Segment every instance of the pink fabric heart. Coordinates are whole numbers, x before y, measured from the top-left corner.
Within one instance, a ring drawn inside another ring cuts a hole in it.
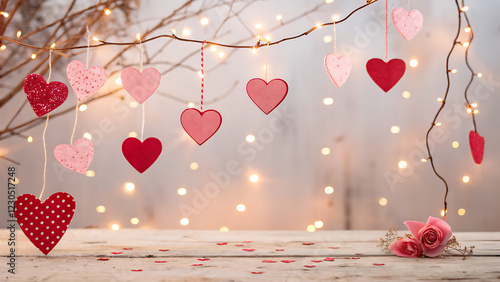
[[[374,82],[383,90],[387,92],[399,81],[404,74],[406,67],[404,62],[400,59],[393,59],[388,62],[382,60],[377,58],[373,58],[368,61],[366,65],[367,72]]]
[[[324,61],[325,67],[330,78],[335,85],[335,86],[340,87],[346,82],[350,73],[352,67],[350,58],[343,56],[338,57],[332,53],[326,55]]]
[[[52,111],[64,103],[68,95],[68,87],[63,83],[58,81],[54,81],[47,84],[44,78],[38,74],[29,74],[24,81],[24,90],[28,100],[36,115],[40,117]]]
[[[161,80],[161,76],[158,70],[154,68],[147,68],[140,72],[135,68],[133,67],[128,67],[123,70],[121,74],[121,78],[122,84],[127,92],[139,103],[141,104],[147,100],[156,90],[159,86]]]
[[[97,66],[87,69],[85,64],[82,62],[77,60],[73,60],[67,67],[67,73],[68,79],[75,94],[79,101],[83,100],[90,95],[94,93],[103,86],[106,82],[107,78],[107,74],[105,69],[99,66]]]
[[[475,163],[477,164],[481,164],[483,159],[485,141],[484,137],[480,136],[477,132],[473,131],[470,131],[469,136],[469,140],[471,152]]]
[[[212,136],[215,134],[220,127],[222,120],[220,113],[214,110],[209,110],[201,112],[199,110],[192,108],[187,108],[181,115],[181,123],[184,129],[189,136],[200,146]]]
[[[247,93],[253,102],[267,115],[273,110],[283,101],[287,94],[288,90],[288,85],[284,80],[280,79],[273,79],[268,83],[264,80],[259,78],[255,78],[250,80],[247,84],[246,89]]]
[[[84,174],[89,166],[92,160],[94,153],[94,148],[93,143],[89,140],[85,138],[81,138],[74,142],[73,146],[65,144],[57,145],[54,151],[54,155],[56,159],[61,165],[79,173]]]
[[[396,7],[392,12],[392,19],[395,26],[399,33],[409,42],[421,29],[423,24],[423,16],[419,10],[413,10],[409,13],[401,7]]]

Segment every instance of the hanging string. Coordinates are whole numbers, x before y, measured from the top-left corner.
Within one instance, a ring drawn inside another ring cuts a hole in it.
[[[43,184],[41,194],[40,192],[39,200],[41,200],[46,184],[46,176],[47,158],[46,141],[45,136],[46,138],[46,132],[48,124],[50,112],[49,114],[48,112],[46,120],[42,137],[44,152],[44,160],[43,179]],[[47,83],[50,83],[51,74],[52,70],[51,59],[52,49],[50,49],[49,52],[49,73],[47,81]]]
[[[334,19],[333,18],[333,22],[334,38],[334,49],[333,54],[336,55],[336,23]]]
[[[385,60],[387,63],[388,59],[388,0],[386,0],[386,4],[385,19],[385,24],[386,30],[385,34],[386,48]]]
[[[52,67],[51,64],[52,49],[50,49],[49,52],[49,74],[47,80],[47,84],[50,83],[51,75],[52,72],[51,67]]]
[[[141,136],[141,142],[143,142],[144,129],[145,125],[145,103],[146,105],[145,101],[142,105],[142,119]]]
[[[145,123],[145,107],[146,101],[144,101],[142,105],[142,116],[141,135],[141,142],[143,142],[144,131]],[[140,38],[140,36],[138,33],[137,38],[140,43],[140,73],[142,73],[143,69],[143,54],[144,50],[143,48],[143,44]]]
[[[269,41],[267,41],[266,56],[265,72],[265,80],[267,83],[268,69],[268,62],[269,46]]]
[[[409,0],[407,0],[406,3],[406,10],[408,13],[409,9]]]
[[[89,28],[90,27],[86,26],[87,34],[87,47],[86,62],[86,66],[87,70],[89,66],[89,54],[90,46],[91,34],[89,30]]]
[[[200,107],[200,111],[203,112],[203,106],[204,82],[204,46],[206,42],[205,40],[204,40],[201,46],[201,72],[201,98]]]

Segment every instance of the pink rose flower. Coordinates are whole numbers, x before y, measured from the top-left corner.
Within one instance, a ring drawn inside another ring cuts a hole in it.
[[[404,224],[408,227],[410,231],[422,248],[423,254],[429,257],[435,257],[440,255],[444,251],[446,244],[452,235],[451,227],[447,224],[444,220],[430,216],[425,224],[421,222],[411,221],[405,221]]]
[[[398,256],[405,257],[417,257],[421,255],[423,251],[417,240],[412,238],[399,238],[397,241],[392,244],[391,243],[390,249],[392,252]]]

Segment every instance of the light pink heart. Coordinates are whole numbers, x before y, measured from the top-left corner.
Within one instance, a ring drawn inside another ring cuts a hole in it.
[[[122,84],[126,90],[137,102],[141,104],[147,100],[156,90],[159,86],[161,80],[161,76],[158,70],[154,68],[146,68],[140,73],[136,68],[132,67],[128,67],[123,70],[121,74],[121,78]]]
[[[94,149],[93,145],[91,141],[85,138],[82,138],[73,143],[73,146],[65,144],[57,145],[54,151],[54,155],[56,159],[61,165],[79,173],[84,174],[89,166],[92,160],[94,153]]]
[[[265,80],[258,78],[254,78],[247,83],[246,90],[249,96],[254,103],[267,115],[279,105],[285,98],[287,94],[288,90],[288,84],[284,80],[280,79],[273,79],[268,84]]]
[[[409,13],[401,7],[396,7],[392,12],[392,19],[395,26],[399,33],[409,42],[421,29],[423,24],[423,16],[419,10],[413,10]]]
[[[332,53],[325,56],[324,64],[328,74],[335,86],[340,87],[345,83],[349,76],[352,67],[350,58],[343,56],[338,57]]]
[[[220,127],[222,120],[220,113],[215,110],[208,110],[201,112],[199,110],[192,108],[187,108],[181,115],[181,124],[188,135],[200,146],[212,136],[215,134]]]
[[[107,75],[106,71],[103,67],[97,66],[87,69],[86,66],[83,62],[77,60],[73,60],[67,67],[67,73],[68,79],[75,94],[79,102],[94,93],[99,89],[105,85],[107,79]]]

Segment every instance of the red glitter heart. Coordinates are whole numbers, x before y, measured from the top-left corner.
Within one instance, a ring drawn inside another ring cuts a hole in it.
[[[372,79],[383,91],[388,92],[401,78],[404,75],[406,67],[404,62],[400,59],[393,59],[388,62],[382,60],[377,58],[373,58],[368,61],[366,65],[367,72]]]
[[[61,192],[50,195],[43,203],[33,195],[29,194],[20,195],[15,202],[15,216],[20,227],[26,236],[40,251],[46,255],[56,246],[66,231],[68,226],[71,221],[75,211],[75,202],[73,197],[69,194]]]
[[[130,137],[125,140],[122,145],[122,151],[124,156],[127,160],[138,172],[142,173],[148,169],[157,159],[161,153],[162,149],[162,145],[160,141],[156,138],[152,137],[147,139],[142,142],[136,138]]]
[[[280,79],[273,79],[268,84],[265,80],[258,78],[254,78],[247,83],[246,90],[249,96],[254,103],[267,115],[273,110],[283,101],[287,94],[288,90],[288,85],[284,80]]]
[[[473,131],[470,131],[469,136],[469,140],[471,152],[475,163],[477,164],[481,164],[483,159],[485,141],[484,137],[480,136],[477,132]]]
[[[220,126],[222,122],[222,118],[219,112],[215,110],[209,110],[201,112],[199,110],[192,108],[187,108],[181,115],[181,124],[184,129],[189,136],[200,146],[216,133]]]
[[[38,117],[40,117],[52,111],[64,103],[68,95],[68,88],[63,82],[54,81],[47,84],[46,80],[40,74],[29,74],[24,81],[24,91],[31,106]]]

